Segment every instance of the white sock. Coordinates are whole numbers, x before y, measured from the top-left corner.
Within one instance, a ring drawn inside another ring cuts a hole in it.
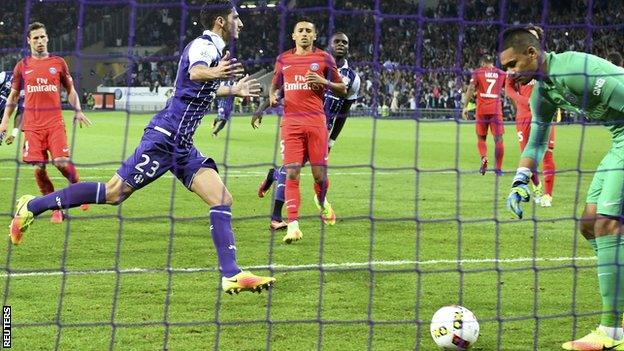
[[[623,338],[624,336],[624,329],[620,327],[620,328],[612,327],[608,327],[601,325],[600,324],[599,329],[603,330],[608,336],[615,340],[619,340]]]

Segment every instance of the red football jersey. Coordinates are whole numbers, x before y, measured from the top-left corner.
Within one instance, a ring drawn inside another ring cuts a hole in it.
[[[284,101],[284,115],[282,119],[282,125],[302,125],[325,126],[326,120],[323,105],[323,98],[325,91],[325,87],[317,86],[309,87],[304,76],[310,71],[314,72],[337,84],[342,82],[334,58],[326,52],[317,48],[313,48],[312,52],[302,55],[295,54],[295,49],[289,50],[279,55],[276,61],[272,84],[283,87]]]
[[[531,94],[534,86],[535,82],[534,80],[525,85],[516,84],[512,79],[507,79],[505,85],[505,89],[506,95],[512,99],[515,103],[516,107],[516,120],[531,120],[531,112],[529,103]]]
[[[502,114],[501,97],[501,93],[504,86],[506,76],[505,72],[495,67],[482,67],[475,70],[472,75],[471,84],[474,84],[476,88],[477,106],[476,112],[477,116],[488,115],[498,115]]]
[[[23,89],[25,94],[23,121],[22,129],[26,131],[39,130],[57,126],[64,126],[61,109],[60,86],[63,85],[68,92],[72,84],[72,78],[69,72],[68,66],[63,58],[55,56],[50,56],[42,59],[37,59],[30,57],[24,58],[17,63],[14,69],[13,76],[12,89],[18,90]]]

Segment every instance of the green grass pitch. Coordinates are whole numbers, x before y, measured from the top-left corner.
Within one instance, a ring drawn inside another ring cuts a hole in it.
[[[209,135],[212,116],[208,116],[194,139],[201,152],[214,158],[234,198],[233,209],[239,264],[260,274],[274,274],[278,281],[270,293],[231,296],[220,293],[216,258],[208,227],[207,206],[168,174],[132,197],[120,207],[94,206],[87,212],[71,210],[72,219],[61,225],[50,224],[48,212],[37,219],[19,247],[10,247],[8,238],[3,241],[3,300],[13,308],[13,350],[64,350],[107,350],[114,334],[114,350],[162,350],[166,338],[168,350],[312,350],[364,350],[370,344],[374,350],[435,350],[427,324],[437,308],[458,302],[472,310],[481,322],[481,334],[474,350],[556,350],[574,334],[583,335],[598,323],[599,295],[592,252],[576,231],[574,217],[579,217],[593,171],[611,144],[605,128],[558,125],[555,155],[558,171],[553,208],[526,207],[525,221],[511,220],[503,206],[519,154],[514,127],[507,125],[504,176],[498,178],[491,172],[481,177],[473,125],[450,122],[350,118],[330,157],[330,197],[339,219],[335,227],[321,227],[313,201],[312,178],[307,168],[302,174],[302,241],[289,246],[281,244],[282,232],[272,237],[268,230],[270,199],[258,199],[255,192],[269,165],[279,161],[276,118],[267,115],[260,130],[252,130],[249,117],[238,117],[214,140]],[[73,155],[83,181],[107,181],[124,158],[134,149],[151,114],[90,113],[94,126],[73,132],[68,118],[69,139],[74,138]],[[17,163],[18,147],[0,146],[0,215],[6,231],[15,198],[25,193],[37,194],[31,168]],[[55,168],[48,169],[57,189],[67,184]],[[586,143],[579,154],[581,136]],[[488,149],[493,160],[491,137]]]

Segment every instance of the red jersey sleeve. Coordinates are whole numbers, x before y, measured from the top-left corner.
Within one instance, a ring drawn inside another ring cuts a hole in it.
[[[528,97],[523,96],[516,90],[515,83],[512,79],[506,79],[505,82],[505,94],[517,103],[528,105],[529,101]]]
[[[23,62],[21,59],[16,65],[14,68],[13,72],[12,85],[12,89],[16,90],[19,92],[21,90],[22,78],[22,68]]]
[[[68,93],[69,93],[73,85],[73,80],[69,71],[69,70],[68,66],[66,62],[63,58],[59,58],[61,63],[62,69],[60,75],[60,77],[61,83]]]
[[[283,64],[282,59],[283,61],[283,56],[281,55],[277,58],[274,69],[274,73],[272,81],[273,86],[282,86],[284,81],[283,72]]]

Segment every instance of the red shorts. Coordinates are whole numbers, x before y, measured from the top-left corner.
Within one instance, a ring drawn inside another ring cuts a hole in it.
[[[499,136],[504,134],[504,126],[502,118],[502,115],[498,114],[499,115],[476,115],[476,134],[480,136],[487,136],[489,128],[494,136]]]
[[[70,151],[67,142],[66,132],[64,127],[54,127],[46,129],[33,131],[24,131],[25,139],[23,149],[23,161],[28,163],[37,162],[48,162],[48,151],[51,155],[52,160],[62,157],[70,157]]]
[[[521,121],[516,123],[516,127],[517,135],[521,151],[524,151],[530,135],[531,125],[530,121],[526,122],[527,121]],[[550,131],[548,149],[554,149],[555,131],[555,125],[552,125]]]
[[[283,125],[280,127],[281,139],[281,149],[283,164],[286,165],[296,163],[302,166],[307,159],[312,166],[324,166],[327,164],[328,148],[328,132],[325,125],[318,126],[300,125]]]

